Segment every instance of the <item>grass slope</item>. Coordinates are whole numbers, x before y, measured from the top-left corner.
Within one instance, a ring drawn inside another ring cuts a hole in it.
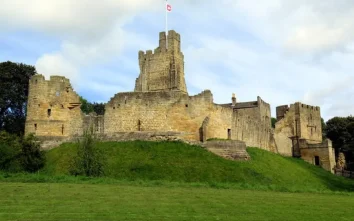
[[[248,162],[239,162],[226,160],[211,153],[197,146],[193,146],[177,142],[150,142],[136,141],[132,142],[102,142],[97,145],[105,152],[107,159],[105,170],[106,177],[123,180],[157,180],[179,182],[188,182],[207,183],[213,186],[235,186],[239,188],[299,192],[354,191],[354,181],[341,177],[337,177],[322,169],[304,162],[300,159],[288,158],[266,151],[255,148],[248,148],[248,151],[251,156],[252,160]],[[60,176],[68,174],[69,162],[75,152],[76,144],[68,143],[51,150],[47,154],[47,163],[41,174],[53,176]]]
[[[158,187],[148,187],[113,185],[71,184],[63,183],[59,184],[47,183],[36,184],[32,183],[0,183],[0,220],[43,220],[47,221],[62,220],[148,220],[156,221],[161,220],[199,220],[203,221],[216,220],[236,220],[281,221],[285,220],[290,221],[315,220],[328,221],[353,220],[354,214],[353,206],[354,200],[353,196],[326,194],[268,192],[245,190],[204,188]]]

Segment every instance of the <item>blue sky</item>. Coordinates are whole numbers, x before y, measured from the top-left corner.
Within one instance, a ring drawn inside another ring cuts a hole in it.
[[[182,36],[182,49],[185,56],[185,77],[190,95],[196,94],[205,89],[210,89],[214,95],[214,102],[221,103],[230,102],[232,93],[236,94],[238,101],[246,101],[255,100],[258,95],[271,104],[273,117],[277,105],[289,104],[298,101],[311,105],[320,106],[324,118],[328,119],[334,116],[346,116],[354,113],[354,74],[354,0],[220,0],[216,1],[208,0],[168,0],[173,9],[169,16],[169,29],[174,29]],[[138,60],[138,51],[157,48],[158,42],[158,33],[165,30],[165,0],[159,0],[74,0],[1,0],[0,5],[0,61],[22,62],[36,66],[38,72],[48,77],[52,75],[64,75],[70,79],[75,90],[90,101],[107,102],[115,93],[134,90],[135,78],[139,75]]]

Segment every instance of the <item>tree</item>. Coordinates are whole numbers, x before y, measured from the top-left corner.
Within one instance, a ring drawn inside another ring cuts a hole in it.
[[[4,131],[0,132],[0,170],[14,172],[26,171],[29,172],[34,172],[38,170],[44,166],[45,159],[44,154],[41,150],[38,142],[33,135],[29,135],[25,137],[21,137],[15,134],[10,134]]]
[[[327,137],[326,136],[326,124],[323,118],[321,118],[322,133],[322,138],[324,141]]]
[[[94,102],[93,104],[93,108],[94,112],[98,115],[104,115],[105,111],[105,104],[103,103],[98,103]]]
[[[351,140],[351,136],[347,129],[348,123],[348,119],[344,117],[335,117],[327,121],[325,130],[326,132],[326,136],[330,139],[331,139],[335,148],[338,149],[340,148],[349,141]]]
[[[10,134],[4,131],[0,131],[0,170],[14,172],[18,172],[22,170],[21,164],[19,159],[21,156],[21,145],[20,140],[18,136],[14,134]]]
[[[73,175],[96,176],[104,175],[104,156],[97,146],[97,142],[94,136],[92,130],[85,130],[82,140],[78,140],[77,147],[77,151],[76,155],[73,160],[70,167],[70,173]]]
[[[94,112],[98,115],[104,115],[105,111],[105,104],[103,103],[95,103],[97,102],[91,103],[85,99],[81,96],[80,95],[81,108],[82,112],[86,114],[90,114],[90,113]]]
[[[81,96],[80,95],[81,108],[82,112],[86,114],[89,114],[94,111],[93,106],[93,105]]]
[[[344,152],[346,156],[348,162],[353,162],[354,160],[354,118],[353,116],[349,116],[347,117],[335,117],[327,121],[325,129],[327,137],[332,140],[333,144],[334,149],[335,147],[336,154],[337,156],[340,152]]]
[[[271,121],[272,128],[275,128],[275,123],[276,125],[277,119],[273,117],[272,116]]]
[[[15,63],[8,61],[0,63],[0,130],[4,130],[10,133],[22,134],[24,133],[24,129],[26,113],[26,107],[28,96],[28,88],[29,80],[32,76],[36,74],[36,70],[34,66],[32,66],[20,63]]]
[[[35,172],[42,168],[44,165],[45,161],[45,157],[44,152],[40,150],[40,145],[38,141],[34,136],[35,135],[31,134],[22,139],[21,145],[22,147],[22,152],[20,160],[24,171],[31,172]]]

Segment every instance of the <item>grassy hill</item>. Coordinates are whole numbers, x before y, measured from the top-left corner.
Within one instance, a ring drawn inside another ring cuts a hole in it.
[[[308,164],[300,159],[288,158],[256,148],[247,148],[252,160],[247,162],[242,162],[226,160],[213,154],[198,146],[193,146],[178,142],[151,142],[135,141],[133,142],[102,142],[98,144],[105,154],[106,160],[105,173],[107,177],[122,180],[155,180],[180,182],[206,183],[213,186],[253,189],[300,192],[354,191],[354,181],[341,177],[337,177],[326,171],[318,167]],[[44,175],[57,176],[67,175],[71,158],[75,155],[76,144],[68,143],[51,150],[47,154],[47,163],[44,169],[40,173]]]

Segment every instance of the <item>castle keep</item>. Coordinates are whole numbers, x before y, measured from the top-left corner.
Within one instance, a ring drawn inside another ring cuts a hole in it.
[[[159,46],[153,51],[139,52],[139,61],[140,73],[135,83],[135,89],[131,92],[123,92],[115,94],[106,105],[104,116],[86,115],[81,112],[79,97],[72,88],[68,79],[58,76],[52,76],[49,80],[45,80],[43,75],[35,75],[30,80],[29,87],[28,110],[26,121],[26,134],[33,133],[43,140],[69,140],[75,136],[79,136],[91,125],[96,133],[103,138],[112,140],[135,139],[152,139],[157,136],[168,139],[174,138],[194,142],[205,142],[209,139],[215,138],[242,141],[247,145],[286,155],[306,158],[309,162],[314,159],[317,163],[317,157],[321,156],[318,160],[323,167],[330,170],[334,157],[330,143],[326,142],[322,143],[322,137],[321,120],[319,107],[312,107],[298,103],[290,106],[282,106],[277,108],[277,116],[278,120],[275,130],[271,127],[271,116],[270,105],[259,97],[249,102],[237,102],[237,98],[233,95],[229,104],[215,104],[210,90],[205,90],[195,96],[189,96],[184,75],[184,56],[181,50],[181,36],[174,31],[169,31],[167,37],[165,32],[159,33]]]

